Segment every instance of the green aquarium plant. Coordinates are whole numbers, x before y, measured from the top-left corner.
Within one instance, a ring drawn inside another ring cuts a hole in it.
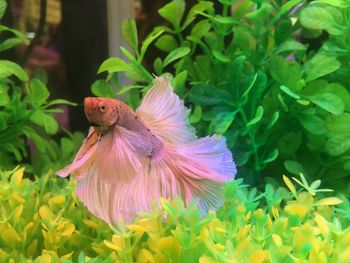
[[[0,62],[0,159],[1,169],[12,167],[18,162],[34,164],[28,167],[28,172],[34,169],[38,171],[56,167],[56,169],[60,168],[62,164],[70,160],[72,155],[84,137],[78,133],[70,134],[68,131],[68,137],[62,138],[60,144],[57,144],[51,137],[59,131],[59,125],[55,118],[55,114],[62,112],[57,106],[61,104],[74,105],[76,104],[62,99],[49,99],[50,94],[46,86],[46,78],[30,77],[24,69],[18,64],[12,61],[1,59]],[[22,44],[27,44],[28,41],[23,33],[0,24],[0,34],[7,36],[0,43],[0,53]],[[3,17],[6,6],[6,1],[0,0],[0,19]],[[34,154],[29,155],[29,150]],[[33,146],[30,150],[30,144]]]
[[[349,68],[348,63],[349,48],[347,39],[350,26],[348,22],[349,4],[345,1],[315,1],[307,2],[299,0],[287,1],[234,1],[222,0],[214,6],[214,1],[198,1],[194,6],[186,8],[186,0],[173,0],[158,10],[165,23],[156,27],[150,35],[141,42],[138,38],[135,20],[129,19],[123,23],[122,32],[130,49],[120,48],[125,58],[109,58],[100,66],[99,73],[108,72],[107,80],[98,80],[91,88],[95,95],[113,97],[127,93],[129,104],[137,108],[143,93],[150,87],[153,80],[152,73],[158,75],[172,73],[172,83],[177,93],[191,109],[190,122],[196,126],[198,135],[217,133],[225,135],[239,167],[239,176],[256,185],[261,185],[266,176],[287,172],[298,175],[301,171],[309,179],[322,178],[325,183],[349,195],[349,129],[348,112],[350,105],[348,83]],[[132,85],[122,87],[118,79],[121,73],[133,81]],[[158,49],[161,55],[155,58],[147,57],[147,51],[151,46]],[[318,47],[311,46],[312,38],[318,38],[322,46]],[[149,71],[142,65],[145,60],[154,67]]]
[[[216,212],[212,211],[205,215],[193,204],[186,208],[180,199],[170,200],[161,199],[162,209],[155,208],[152,212],[142,212],[132,224],[126,225],[121,222],[118,227],[113,227],[94,217],[77,199],[73,191],[75,187],[75,180],[62,180],[50,171],[31,180],[24,177],[24,167],[18,167],[11,171],[1,171],[0,176],[0,186],[2,190],[0,194],[0,262],[186,262],[287,262],[305,261],[310,262],[348,262],[350,258],[350,228],[349,203],[347,199],[335,197],[325,193],[329,189],[320,189],[320,180],[308,184],[303,176],[296,178],[283,178],[287,187],[275,188],[268,184],[262,193],[243,184],[241,179],[230,182],[225,189],[225,202],[222,208]]]

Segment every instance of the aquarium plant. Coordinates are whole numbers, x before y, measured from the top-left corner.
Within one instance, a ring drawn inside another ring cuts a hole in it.
[[[216,6],[213,1],[200,1],[193,6],[186,8],[186,0],[173,0],[157,11],[164,19],[164,24],[156,27],[145,40],[139,41],[135,20],[129,19],[123,23],[122,32],[129,48],[120,47],[124,58],[109,58],[100,66],[99,73],[108,72],[107,79],[97,81],[92,87],[93,94],[112,97],[124,95],[127,91],[129,104],[136,107],[145,91],[149,88],[153,80],[152,74],[161,75],[170,73],[173,77],[172,82],[178,95],[186,101],[186,105],[191,108],[190,122],[196,126],[198,135],[218,133],[225,136],[239,167],[239,176],[244,177],[247,182],[261,186],[266,178],[286,172],[297,175],[301,172],[309,179],[321,178],[328,185],[349,194],[349,126],[348,114],[349,102],[348,79],[349,31],[349,4],[345,1],[231,1],[223,0]],[[134,83],[123,87],[117,79],[121,72]],[[159,50],[160,56],[155,58],[146,56],[150,46]],[[145,59],[154,66],[147,71],[143,63]],[[314,39],[321,45],[313,45]]]

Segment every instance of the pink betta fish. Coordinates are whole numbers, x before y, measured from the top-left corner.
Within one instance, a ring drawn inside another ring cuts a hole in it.
[[[188,109],[174,92],[169,80],[163,77],[157,77],[152,88],[146,94],[139,108],[134,112],[124,103],[115,99],[91,97],[85,98],[84,103],[85,114],[91,125],[90,131],[82,146],[71,164],[56,174],[64,178],[70,174],[76,177],[77,183],[76,193],[78,197],[92,213],[110,223],[115,225],[122,219],[128,223],[136,216],[137,211],[150,211],[152,202],[159,203],[160,198],[170,198],[176,195],[183,199],[187,204],[193,200],[197,202],[198,207],[205,211],[216,209],[222,205],[223,199],[223,183],[233,179],[236,173],[236,167],[233,161],[231,152],[227,149],[225,138],[216,135],[197,139],[194,130],[187,122]]]

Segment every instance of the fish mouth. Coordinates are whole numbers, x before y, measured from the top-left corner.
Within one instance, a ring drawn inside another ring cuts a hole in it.
[[[99,127],[102,126],[94,122],[89,122],[90,125],[94,127]]]

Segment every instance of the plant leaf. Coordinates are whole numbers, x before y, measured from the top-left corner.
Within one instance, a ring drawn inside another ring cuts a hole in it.
[[[170,52],[178,47],[177,40],[171,35],[167,34],[159,37],[155,43],[155,46],[159,49],[166,52]]]
[[[211,124],[215,133],[222,134],[227,131],[227,130],[232,123],[234,119],[237,112],[222,112],[215,116],[216,117],[212,120]]]
[[[344,112],[344,110],[345,106],[343,101],[337,96],[331,93],[323,93],[319,94],[316,94],[308,97],[308,99],[321,108],[333,114],[338,115],[339,115]]]
[[[294,196],[294,197],[298,197],[297,196],[296,190],[294,185],[290,179],[284,175],[283,176],[283,180],[288,188]]]
[[[305,27],[309,29],[318,30],[325,30],[329,33],[335,35],[339,35],[343,33],[343,32],[337,22],[336,17],[342,16],[339,10],[335,9],[332,9],[319,6],[310,6],[301,10],[300,17],[300,23]],[[334,12],[339,12],[339,14],[334,14]]]
[[[251,126],[257,123],[262,119],[264,112],[264,108],[262,106],[258,106],[257,111],[256,109],[255,117],[249,121],[246,125],[249,126]]]
[[[28,80],[28,76],[26,72],[17,64],[13,62],[6,60],[0,60],[0,80],[3,79],[4,79],[12,75],[14,75],[19,79],[23,81],[27,81]]]
[[[119,58],[108,58],[102,63],[98,70],[98,73],[101,73],[106,71],[110,73],[115,72],[126,71],[130,68],[128,64],[123,60]]]
[[[346,133],[344,134],[338,134],[333,136],[328,139],[325,145],[325,149],[328,153],[329,154],[333,156],[337,156],[341,155],[350,149],[350,133]]]
[[[129,46],[134,50],[137,55],[138,51],[138,39],[136,23],[134,19],[128,18],[130,19],[126,19],[122,24],[121,31],[124,38]]]
[[[164,6],[160,9],[158,11],[161,16],[168,21],[175,27],[173,28],[179,28],[180,22],[183,16],[185,9],[185,1],[183,0],[174,0]]]
[[[329,198],[325,198],[318,201],[314,203],[314,206],[323,206],[338,205],[344,202],[340,199],[336,197],[327,197]]]
[[[306,74],[306,78],[305,81],[308,82],[329,74],[337,70],[341,65],[341,63],[333,56],[329,56],[324,54],[318,53],[305,63],[303,68]]]
[[[185,56],[190,53],[191,49],[187,47],[181,47],[179,48],[178,48],[169,53],[164,60],[163,65],[164,67],[171,63],[172,62],[176,60]]]
[[[105,80],[97,80],[92,84],[91,89],[92,93],[97,96],[102,97],[112,98],[116,98],[116,94],[114,91],[112,86]]]
[[[0,3],[0,19],[2,18],[5,13],[7,6],[7,2],[5,0],[1,0]]]

